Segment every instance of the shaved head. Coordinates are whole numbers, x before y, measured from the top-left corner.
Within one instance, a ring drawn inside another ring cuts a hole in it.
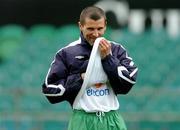
[[[102,18],[104,18],[106,24],[106,17],[105,13],[101,8],[94,6],[88,6],[90,7],[85,7],[87,8],[83,9],[80,15],[80,19],[79,22],[83,25],[85,23],[85,19],[88,18],[96,21]]]

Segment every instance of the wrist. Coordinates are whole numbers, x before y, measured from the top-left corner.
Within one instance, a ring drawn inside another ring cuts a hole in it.
[[[109,54],[103,57],[102,58],[101,60],[104,61],[108,60],[111,56],[111,54]]]

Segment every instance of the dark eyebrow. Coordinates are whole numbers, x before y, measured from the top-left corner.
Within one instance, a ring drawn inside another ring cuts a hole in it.
[[[86,28],[89,29],[93,30],[95,28],[91,27]],[[99,30],[104,28],[102,27],[100,27],[96,29],[98,29]]]
[[[95,28],[91,27],[86,28],[92,30]]]

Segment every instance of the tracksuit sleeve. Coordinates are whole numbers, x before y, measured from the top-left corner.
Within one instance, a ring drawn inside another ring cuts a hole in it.
[[[127,51],[122,47],[120,45],[118,49],[117,45],[113,53],[109,55],[104,59],[102,61],[103,68],[107,75],[110,83],[116,95],[117,94],[127,94],[130,90],[132,87],[136,82],[137,73],[138,69],[132,60],[132,58],[128,56]]]
[[[65,58],[65,54],[62,52],[64,51],[61,51],[57,53],[53,62],[52,63],[47,75],[45,81],[42,86],[42,91],[45,96],[46,96],[50,103],[56,103],[67,100],[68,101],[72,104],[74,98],[77,94],[80,89],[81,85],[83,81],[81,78],[80,74],[75,74],[69,75],[68,73],[68,69],[66,65]]]

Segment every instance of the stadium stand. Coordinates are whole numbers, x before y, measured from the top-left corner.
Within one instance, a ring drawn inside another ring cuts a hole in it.
[[[10,25],[7,25],[0,28],[0,44],[1,42],[0,47],[0,59],[3,60],[12,56],[16,49],[21,45],[22,41],[24,38],[26,33],[24,28],[20,26],[16,25],[12,25],[14,24]]]
[[[0,57],[4,59],[0,64],[0,126],[0,130],[55,130],[60,129],[65,130],[67,127],[67,123],[71,109],[70,105],[66,101],[59,104],[51,105],[41,93],[41,85],[43,81],[55,53],[60,48],[65,46],[70,42],[79,38],[79,31],[77,25],[68,25],[59,27],[55,27],[51,25],[40,25],[35,25],[28,29],[18,25],[8,25],[0,28]],[[169,37],[165,30],[155,31],[151,29],[147,30],[143,33],[137,34],[128,31],[128,29],[118,30],[114,30],[109,27],[105,36],[109,39],[122,43],[123,46],[128,49],[130,54],[137,64],[139,71],[138,81],[136,85],[128,95],[128,96],[119,95],[119,100],[121,105],[120,110],[128,124],[129,129],[152,130],[150,129],[163,130],[178,130],[180,126],[179,123],[180,119],[178,115],[180,111],[180,105],[178,99],[180,95],[180,84],[178,76],[180,72],[180,52],[179,54],[180,46],[180,37],[173,39]]]

